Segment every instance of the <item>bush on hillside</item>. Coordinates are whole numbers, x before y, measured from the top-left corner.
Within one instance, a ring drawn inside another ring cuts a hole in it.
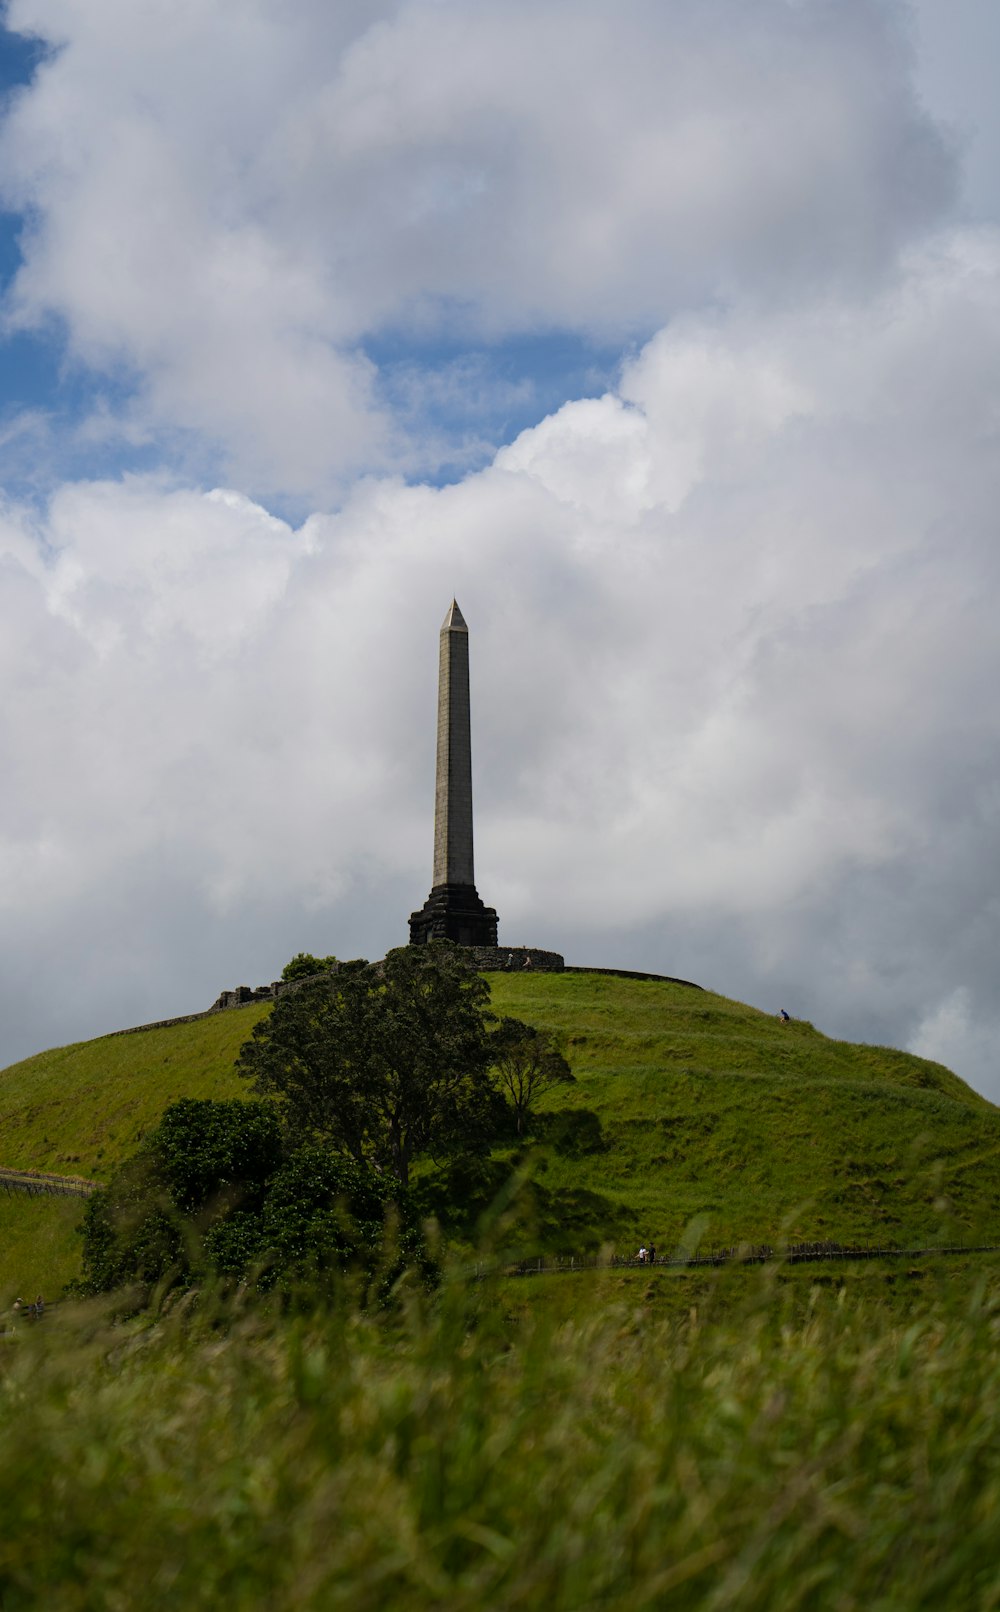
[[[219,1273],[242,1277],[254,1275],[262,1291],[277,1287],[307,1290],[324,1286],[331,1276],[346,1271],[393,1276],[410,1260],[421,1261],[422,1253],[413,1218],[386,1180],[366,1165],[312,1146],[294,1152],[274,1177],[258,1212],[237,1211],[212,1226],[204,1238],[205,1253]]]
[[[183,1212],[193,1211],[219,1190],[236,1184],[245,1191],[263,1185],[277,1169],[282,1157],[282,1134],[279,1116],[271,1103],[181,1099],[166,1110],[151,1145],[177,1208]]]
[[[97,1293],[132,1283],[148,1286],[170,1279],[189,1281],[210,1273],[256,1281],[260,1288],[324,1288],[334,1274],[348,1269],[385,1277],[422,1255],[412,1215],[403,1196],[368,1166],[312,1146],[287,1151],[276,1108],[268,1103],[185,1099],[172,1105],[141,1151],[118,1169],[107,1187],[89,1198],[83,1221],[83,1290]]]
[[[297,980],[314,976],[329,971],[338,965],[338,959],[333,955],[321,958],[306,952],[299,952],[282,969],[281,979],[287,981]]]
[[[93,1194],[87,1201],[80,1229],[83,1245],[81,1290],[91,1293],[109,1291],[129,1283],[153,1284],[169,1271],[186,1269],[186,1248],[181,1219],[165,1187],[160,1166],[152,1152],[145,1150],[120,1166],[107,1187]]]

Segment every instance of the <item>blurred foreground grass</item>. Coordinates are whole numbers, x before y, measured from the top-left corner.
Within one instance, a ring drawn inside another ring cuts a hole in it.
[[[391,1318],[366,1316],[345,1299],[334,1315],[292,1321],[189,1297],[155,1320],[112,1325],[107,1309],[73,1306],[0,1337],[0,1605],[2,1609],[331,1608],[369,1609],[596,1608],[798,1609],[988,1608],[1000,1605],[1000,1277],[996,1264],[970,1262],[898,1271],[741,1270],[681,1278],[603,1273],[538,1283],[447,1283],[437,1296],[404,1292]]]

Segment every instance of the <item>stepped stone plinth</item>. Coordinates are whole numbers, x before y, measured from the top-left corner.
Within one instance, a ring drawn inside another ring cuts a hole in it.
[[[446,884],[433,887],[423,907],[410,916],[410,944],[425,944],[430,941],[444,939],[469,947],[497,947],[497,911],[485,906],[473,885]]]

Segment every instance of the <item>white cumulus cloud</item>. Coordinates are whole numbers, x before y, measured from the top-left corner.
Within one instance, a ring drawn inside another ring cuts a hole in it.
[[[995,1016],[1000,719],[989,696],[1000,675],[995,613],[1000,452],[1000,241],[981,233],[913,253],[900,282],[865,300],[694,315],[657,335],[626,369],[620,394],[569,404],[457,485],[436,489],[378,477],[357,483],[342,507],[293,529],[237,493],[198,493],[150,478],[64,487],[38,521],[8,509],[3,526],[0,735],[7,779],[1,814],[5,1018],[12,1054],[39,1042],[39,1019],[73,1034],[197,1005],[238,974],[269,978],[299,946],[373,954],[400,940],[429,883],[437,626],[454,592],[472,627],[478,887],[500,911],[502,937],[554,946],[572,959],[658,968],[814,1020],[833,1033],[975,1051],[966,1073],[1000,1096],[984,1047]],[[23,957],[46,955],[62,981],[55,1008],[47,984],[26,982]]]
[[[421,449],[384,401],[364,342],[380,332],[462,331],[479,339],[559,327],[616,339],[647,332],[678,312],[746,294],[766,304],[878,284],[908,240],[938,220],[956,191],[953,153],[915,96],[905,11],[877,0],[791,4],[786,0],[617,0],[394,0],[367,5],[208,0],[186,7],[161,0],[9,0],[7,24],[51,43],[53,53],[7,114],[0,141],[4,196],[26,214],[22,267],[7,300],[8,322],[64,331],[69,358],[127,386],[122,433],[180,432],[215,446],[236,486],[326,498],[358,467],[406,466]]]

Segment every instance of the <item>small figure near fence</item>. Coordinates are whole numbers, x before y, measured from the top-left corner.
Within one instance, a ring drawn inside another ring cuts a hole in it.
[[[650,1265],[654,1264],[656,1259],[656,1249],[654,1245],[650,1245],[647,1252],[647,1260]]]
[[[789,1013],[783,1008],[781,1008],[778,1015],[780,1022],[785,1023],[791,1022]]]
[[[638,1249],[638,1263],[646,1263],[648,1258],[648,1249],[643,1245]]]

